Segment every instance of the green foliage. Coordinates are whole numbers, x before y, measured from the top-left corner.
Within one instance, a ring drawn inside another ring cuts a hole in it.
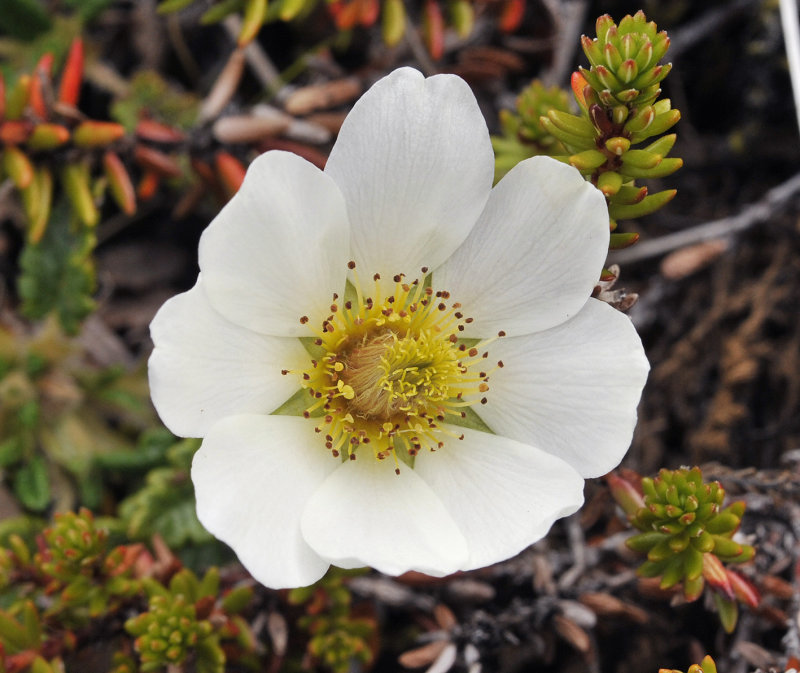
[[[122,502],[119,507],[119,515],[127,524],[128,535],[133,539],[148,539],[157,532],[170,548],[177,550],[189,544],[202,544],[213,539],[198,521],[195,510],[194,490],[190,476],[191,460],[199,445],[199,440],[187,439],[174,444],[166,452],[167,466],[154,468],[147,475],[145,485],[137,492]]]
[[[37,0],[4,0],[0,17],[0,30],[7,34],[23,40],[30,40],[51,27],[51,20],[45,7]]]
[[[658,100],[661,82],[670,71],[671,65],[658,63],[669,47],[669,38],[640,12],[623,18],[617,26],[608,14],[597,20],[597,38],[582,37],[582,47],[590,63],[590,69],[581,68],[572,75],[572,90],[580,109],[579,115],[571,114],[553,92],[548,92],[534,82],[518,99],[516,114],[506,113],[503,122],[504,138],[495,139],[497,176],[507,172],[520,159],[539,154],[549,154],[575,167],[605,195],[609,208],[611,230],[615,231],[618,220],[638,218],[658,210],[674,197],[676,190],[671,189],[652,194],[636,180],[666,177],[682,167],[682,160],[668,156],[676,140],[675,133],[647,142],[671,128],[680,118],[679,111],[672,109],[669,99]],[[610,249],[626,247],[638,241],[638,234],[611,234]],[[538,124],[540,129],[535,136],[530,130]],[[549,135],[550,143],[542,140]]]
[[[719,482],[704,483],[700,468],[670,470],[662,469],[656,478],[643,477],[638,485],[613,473],[608,479],[612,494],[628,516],[628,521],[641,532],[627,539],[627,546],[636,552],[647,554],[647,559],[637,572],[644,577],[660,578],[660,587],[667,590],[682,584],[685,599],[692,601],[700,597],[707,583],[712,587],[722,623],[727,631],[733,631],[737,617],[736,599],[756,608],[760,600],[757,590],[740,574],[726,568],[722,563],[745,563],[754,557],[756,548],[734,541],[733,537],[739,528],[745,508],[744,501],[735,501],[723,509],[725,492]]]
[[[147,398],[147,387],[140,374],[128,374],[117,368],[99,368],[90,362],[81,343],[66,336],[53,320],[49,320],[32,335],[0,327],[0,467],[23,507],[32,512],[43,512],[54,503],[61,509],[71,508],[77,502],[96,507],[103,496],[103,482],[98,479],[97,457],[106,453],[132,447],[131,435],[155,419]],[[107,420],[112,416],[117,422],[113,428]]]
[[[535,155],[548,155],[563,154],[565,150],[560,140],[543,128],[539,120],[551,110],[569,112],[569,101],[567,92],[556,85],[547,88],[538,80],[534,80],[518,95],[515,112],[505,109],[499,112],[502,137],[492,136],[492,143],[496,156],[496,166],[495,181],[499,180],[520,161]]]
[[[141,544],[127,544],[110,549],[108,532],[86,509],[56,516],[54,523],[37,537],[36,552],[18,535],[12,533],[0,550],[0,628],[0,669],[34,673],[64,670],[64,659],[77,645],[76,628],[86,637],[95,632],[99,638],[109,638],[122,649],[115,654],[112,669],[116,673],[161,670],[165,665],[192,661],[193,670],[215,673],[224,670],[226,659],[235,665],[263,671],[257,652],[257,644],[248,623],[239,615],[252,604],[253,590],[245,584],[221,587],[220,573],[213,567],[200,579],[170,555],[157,562]],[[121,620],[113,616],[134,613],[123,628]],[[129,655],[135,650],[140,654],[141,666]],[[149,606],[143,610],[142,594],[149,596]]]
[[[351,605],[352,597],[346,585],[346,579],[354,571],[345,571],[332,567],[327,574],[314,585],[292,590],[289,594],[289,602],[296,604],[306,604],[306,615],[300,618],[298,625],[309,633],[310,637],[307,647],[308,652],[327,669],[335,673],[347,673],[351,668],[351,663],[353,659],[368,666],[375,656],[370,644],[375,635],[377,625],[373,619],[353,616]]]
[[[23,301],[22,311],[25,316],[32,319],[41,319],[53,311],[57,316],[67,334],[76,334],[83,319],[93,311],[95,304],[92,296],[95,286],[95,271],[92,253],[96,244],[96,237],[93,230],[72,217],[69,210],[64,203],[59,203],[53,210],[42,239],[37,244],[29,243],[20,256],[21,273],[18,282],[18,291]]]
[[[225,657],[216,639],[212,637],[213,627],[207,620],[198,620],[194,604],[181,595],[171,597],[156,595],[150,598],[148,611],[126,621],[125,628],[130,634],[136,636],[134,645],[141,658],[141,672],[155,671],[170,665],[182,665],[192,651],[213,652],[212,664],[198,662],[198,669],[216,673],[224,671]],[[212,641],[208,645],[200,646],[205,641]]]
[[[172,87],[155,71],[141,71],[131,78],[129,91],[125,97],[116,100],[112,105],[110,110],[112,118],[122,124],[128,132],[133,132],[143,113],[182,129],[192,128],[196,124],[199,108],[199,100],[189,93],[181,92]]]

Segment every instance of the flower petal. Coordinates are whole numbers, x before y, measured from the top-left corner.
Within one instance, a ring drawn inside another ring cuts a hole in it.
[[[606,473],[619,463],[628,449],[636,421],[636,409],[649,368],[640,339],[628,317],[601,301],[590,299],[575,317],[547,331],[526,336],[498,340],[489,347],[491,360],[502,360],[505,365],[490,376],[488,403],[479,410],[480,417],[498,434],[534,445],[567,461],[584,477],[595,477]]]
[[[443,576],[459,569],[466,560],[467,550],[464,538],[439,499],[413,470],[401,464],[400,475],[395,474],[393,460],[378,461],[367,453],[359,459],[342,464],[313,495],[307,504],[301,522],[304,537],[314,550],[332,563],[344,567],[371,566],[384,573],[395,576],[412,569],[435,576]]]
[[[597,281],[607,253],[609,238],[609,220],[605,200],[601,192],[584,180],[576,169],[548,157],[535,157],[517,164],[495,187],[479,220],[462,246],[434,274],[434,287],[448,290],[454,299],[462,304],[464,313],[475,320],[464,332],[464,336],[487,336],[502,330],[513,336],[544,330],[561,323],[577,313],[586,301]]]
[[[445,441],[445,446],[434,453],[425,451],[417,456],[414,469],[441,500],[467,540],[469,559],[462,569],[469,570],[489,565],[513,556],[546,534],[555,520],[573,513],[582,505],[584,481],[572,467],[562,460],[539,449],[507,438],[478,431],[451,427],[454,432],[463,432],[464,440]]]
[[[329,565],[305,543],[300,531],[300,515],[308,498],[338,464],[325,450],[309,421],[298,417],[242,415],[225,418],[212,427],[193,459],[192,478],[195,486],[198,518],[212,534],[233,548],[242,563],[259,582],[274,589],[309,585],[321,577]]]
[[[328,314],[333,292],[343,293],[349,258],[349,230],[343,197],[332,179],[307,161],[291,153],[272,151],[260,156],[250,165],[241,188],[202,234],[199,250],[199,262],[208,296],[214,308],[235,323],[256,331],[277,336],[308,336],[312,333],[300,323],[301,316],[309,316],[313,322],[321,321]]]
[[[355,105],[344,123],[324,171],[332,176],[344,194],[352,229],[352,243],[355,260],[367,279],[377,272],[389,277],[401,272],[417,277],[422,266],[433,268],[446,259],[462,242],[477,219],[488,197],[492,181],[494,161],[487,128],[474,96],[465,81],[451,75],[439,75],[426,79],[414,69],[400,68],[376,83]]]
[[[303,362],[308,362],[308,356],[298,339],[265,336],[233,324],[213,309],[204,292],[204,283],[198,278],[197,284],[189,291],[171,298],[162,306],[151,324],[151,334],[155,347],[148,364],[151,396],[161,419],[172,432],[180,436],[202,437],[217,420],[233,414],[257,412],[270,413],[300,388],[296,376],[281,376],[281,370],[296,368]]]

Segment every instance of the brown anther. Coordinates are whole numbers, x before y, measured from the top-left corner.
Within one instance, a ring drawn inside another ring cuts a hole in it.
[[[323,342],[321,338],[316,338],[313,343],[318,346],[321,346]]]
[[[281,370],[281,374],[285,376],[286,375],[289,373],[289,370],[283,369],[285,370]]]
[[[464,322],[468,324],[473,322],[474,319],[471,317],[469,317],[465,319]]]
[[[504,337],[506,336],[506,332],[502,330],[498,332],[498,337]]]
[[[487,357],[488,359],[488,351],[482,354],[482,358],[486,359]]]
[[[464,331],[464,329],[465,329],[463,325],[458,325],[457,328],[458,331]]]
[[[486,378],[487,375],[486,372],[479,372],[479,378]]]
[[[329,442],[329,441],[325,443],[326,448],[330,450],[331,448],[332,450],[333,446],[332,442]]]
[[[398,274],[393,277],[394,282],[398,283],[400,282],[402,278],[402,274]]]
[[[451,334],[449,338],[449,340],[450,342],[455,344],[456,343],[458,339],[456,335],[455,334]]]
[[[308,316],[304,316],[306,315],[300,317],[300,324],[305,324],[309,322],[309,320]]]
[[[335,457],[339,457],[340,455],[339,451],[337,450],[333,450],[332,452],[332,456]]]
[[[307,419],[310,418],[310,412],[306,410],[304,410],[302,416]]]
[[[502,360],[501,360],[497,362],[497,366],[500,368],[503,368],[504,366],[504,364]]]
[[[356,264],[353,260],[349,261],[347,265],[348,269],[352,270],[356,268]]]
[[[490,389],[489,388],[488,384],[484,383],[480,383],[482,384],[479,384],[479,391],[482,392],[486,392]]]
[[[339,297],[338,293],[334,292],[332,296],[333,298],[334,303]]]
[[[488,400],[485,397],[480,400],[480,403],[483,405],[487,404]]]
[[[334,313],[338,311],[338,305],[334,303],[335,304],[331,304],[330,309],[330,311]]]
[[[422,268],[421,266],[421,271],[424,275],[425,274],[428,272],[428,268],[427,266],[423,266]]]
[[[352,303],[351,301],[347,301],[344,303],[344,307],[348,310],[350,310],[352,307]]]
[[[469,356],[473,357],[477,355],[478,351],[475,347],[469,349],[468,354]]]
[[[395,298],[393,295],[388,297],[386,301],[391,304],[395,302]]]
[[[355,453],[351,453],[349,456],[349,459],[354,461],[355,459],[356,461],[356,457]]]
[[[461,440],[463,440],[465,437],[465,435],[463,434],[461,434],[458,439]]]
[[[310,380],[310,376],[309,374],[304,372],[302,376],[304,380]]]
[[[405,283],[401,285],[401,287],[405,293],[410,291],[410,286],[407,284]]]
[[[433,293],[433,292],[432,288],[428,287],[426,288],[425,289],[425,293],[427,296],[431,296]]]
[[[459,320],[463,318],[463,314],[461,312],[457,311],[454,314],[455,318],[459,319]]]
[[[375,273],[373,277],[373,280],[376,281],[380,280],[381,277],[379,273]]]
[[[399,476],[400,474],[400,470],[399,468],[395,468],[395,474]]]
[[[447,309],[446,304],[442,303],[439,303],[437,307],[439,311],[443,311]]]

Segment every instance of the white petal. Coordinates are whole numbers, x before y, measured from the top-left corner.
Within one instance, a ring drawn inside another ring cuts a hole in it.
[[[467,552],[465,540],[451,517],[433,492],[413,470],[401,464],[400,475],[395,474],[393,460],[378,461],[366,452],[361,458],[342,464],[314,494],[307,504],[301,522],[304,537],[314,550],[332,563],[344,567],[371,566],[386,574],[398,575],[409,570],[416,570],[430,575],[441,576],[457,571],[466,560]]]
[[[434,287],[451,292],[453,299],[463,305],[463,313],[475,319],[464,335],[487,336],[502,330],[513,336],[539,331],[561,323],[577,313],[586,301],[598,279],[607,253],[609,238],[609,220],[605,200],[601,192],[584,180],[576,169],[548,157],[536,157],[517,164],[495,187],[479,220],[464,243],[444,265],[434,273]]]
[[[240,189],[204,232],[200,240],[199,261],[209,299],[215,308],[233,322],[256,331],[277,336],[308,336],[312,333],[299,322],[302,316],[309,316],[314,322],[321,321],[328,314],[333,292],[343,293],[349,258],[349,230],[343,197],[332,180],[309,162],[291,153],[272,151],[259,156],[250,166]]]
[[[379,81],[358,101],[344,122],[325,169],[335,180],[344,194],[352,229],[352,242],[355,260],[368,279],[377,271],[387,278],[401,272],[417,278],[422,266],[434,267],[446,259],[464,239],[480,214],[491,188],[494,160],[487,128],[474,96],[466,83],[454,75],[439,75],[426,79],[414,69],[401,68]]]
[[[567,461],[584,477],[595,477],[606,473],[619,463],[628,449],[636,421],[636,409],[649,368],[639,337],[628,317],[599,300],[590,299],[581,311],[569,321],[547,331],[526,336],[499,340],[488,348],[491,361],[502,360],[505,366],[490,376],[488,402],[477,411],[494,432],[538,447]]]
[[[462,569],[469,570],[489,565],[513,556],[545,535],[555,520],[575,512],[583,502],[583,480],[573,468],[563,461],[534,447],[503,437],[473,430],[450,427],[452,431],[463,432],[464,439],[446,441],[444,447],[433,453],[425,451],[416,457],[415,470],[440,498],[466,538],[469,551],[469,559]]]
[[[155,348],[148,362],[151,397],[162,420],[171,431],[179,436],[202,437],[217,420],[230,415],[240,413],[270,413],[299,389],[299,379],[294,375],[281,376],[281,370],[308,366],[309,358],[298,339],[271,337],[256,333],[230,322],[212,308],[204,292],[204,283],[199,279],[194,288],[167,301],[161,308],[151,324],[151,334]]]
[[[308,498],[338,464],[326,451],[310,421],[298,417],[242,415],[226,418],[213,426],[193,459],[192,478],[195,486],[198,518],[212,534],[233,548],[241,562],[260,583],[275,589],[310,585],[321,577],[329,565],[306,544],[300,532],[300,515]]]

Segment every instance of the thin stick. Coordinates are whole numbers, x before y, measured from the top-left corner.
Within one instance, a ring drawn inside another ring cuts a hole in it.
[[[704,241],[728,237],[737,232],[745,230],[756,224],[766,221],[782,208],[784,204],[800,191],[800,174],[796,174],[792,178],[772,189],[760,200],[743,208],[738,214],[698,225],[685,230],[642,242],[626,250],[615,251],[609,255],[609,262],[622,265],[643,261],[666,254],[674,250]]]

